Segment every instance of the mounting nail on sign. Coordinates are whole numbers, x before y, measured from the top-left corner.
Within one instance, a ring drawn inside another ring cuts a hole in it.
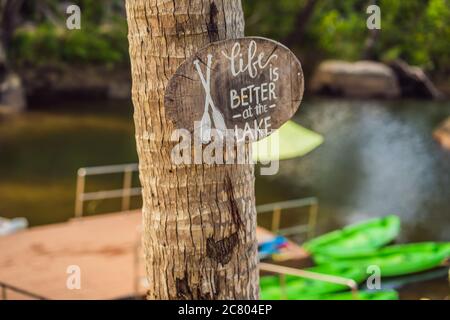
[[[195,135],[204,143],[210,143],[213,129],[217,136],[222,137],[232,133],[237,140],[257,141],[269,135],[293,116],[299,107],[304,92],[304,80],[300,62],[288,48],[275,41],[258,37],[247,37],[211,43],[181,64],[167,86],[165,97],[166,116],[173,122],[175,129],[186,129]]]

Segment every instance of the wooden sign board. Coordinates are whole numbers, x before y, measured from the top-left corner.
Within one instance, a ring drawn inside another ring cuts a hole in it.
[[[208,143],[211,138],[211,129],[222,134],[234,132],[237,139],[258,140],[268,135],[292,117],[299,107],[304,92],[304,81],[301,65],[297,58],[288,48],[277,42],[268,39],[256,37],[246,37],[238,39],[227,40],[210,44],[185,61],[178,69],[168,84],[165,95],[166,116],[172,121],[176,129],[186,129],[200,138],[203,143]]]

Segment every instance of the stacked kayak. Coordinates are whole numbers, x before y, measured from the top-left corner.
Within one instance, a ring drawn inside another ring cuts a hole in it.
[[[266,300],[398,300],[400,295],[394,290],[388,290],[366,291],[360,291],[355,294],[351,292],[341,292],[322,294],[311,294],[299,293],[293,292],[288,290],[287,294],[283,292],[280,287],[271,287],[273,288],[265,289],[261,290],[261,299]]]
[[[350,292],[343,292],[316,296],[316,298],[313,297],[309,300],[398,300],[400,295],[394,290],[380,290],[376,291],[359,291],[355,296]]]
[[[341,291],[348,289],[348,287],[342,284],[333,283],[312,279],[305,278],[296,276],[286,275],[283,280],[286,286],[287,298],[291,299],[303,295],[311,296],[312,295],[323,294]],[[359,283],[365,280],[367,276],[365,271],[361,268],[356,268],[345,266],[336,267],[332,265],[323,265],[305,269],[307,271],[329,275],[338,276],[343,278],[352,279],[358,283]],[[269,291],[271,295],[276,295],[277,291],[280,296],[282,292],[280,280],[281,280],[279,276],[268,276],[260,278],[260,285],[262,289],[262,296],[267,295]]]
[[[309,252],[317,266],[307,269],[309,271],[351,279],[360,284],[371,274],[367,272],[369,266],[375,265],[380,268],[381,277],[401,276],[428,270],[441,266],[443,262],[450,258],[450,243],[440,243],[430,242],[385,246],[395,240],[400,231],[400,219],[396,216],[391,215],[385,217],[371,220],[346,227],[341,230],[334,231],[318,237],[305,243],[303,248]],[[279,276],[261,277],[261,299],[285,299],[344,300],[350,299],[373,300],[393,300],[398,299],[398,294],[394,291],[367,291],[359,292],[356,298],[352,292],[341,292],[349,288],[344,285],[286,275],[281,284]]]
[[[361,253],[341,259],[336,260],[327,256],[315,256],[315,260],[323,263],[341,267],[359,267],[367,270],[368,266],[374,265],[380,268],[381,276],[387,277],[396,276],[400,276],[429,270],[441,266],[444,261],[450,257],[450,243],[441,243],[426,242],[422,243],[395,245],[376,250],[369,251],[366,253]]]
[[[313,255],[316,263],[322,263],[316,260],[324,256],[330,259],[334,258],[336,259],[343,258],[360,254],[377,249],[393,241],[398,235],[400,231],[400,219],[394,215],[390,215],[385,217],[371,220],[346,227],[341,230],[334,231],[318,237],[304,243],[303,247]]]

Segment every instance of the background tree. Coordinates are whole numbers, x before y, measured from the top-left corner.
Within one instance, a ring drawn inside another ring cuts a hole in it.
[[[14,31],[18,24],[19,16],[19,12],[21,7],[23,3],[23,0],[0,0],[0,77],[3,77],[3,74],[9,66],[7,62],[7,54],[6,50],[10,47],[11,40],[13,36]]]
[[[258,299],[258,284],[255,201],[254,196],[254,174],[252,165],[173,165],[169,155],[176,144],[170,141],[173,126],[165,117],[164,92],[169,79],[183,61],[209,42],[244,36],[244,21],[240,0],[215,1],[205,0],[127,0],[126,8],[129,31],[129,47],[133,82],[132,95],[135,111],[136,140],[140,164],[140,178],[143,189],[143,240],[149,285],[148,299]]]
[[[450,0],[411,0],[405,1],[377,0],[376,4],[381,7],[382,29],[378,32],[368,32],[366,25],[366,9],[374,0],[348,0],[344,1],[332,0],[260,0],[243,2],[246,18],[246,35],[265,36],[283,42],[296,52],[304,63],[306,76],[312,71],[317,63],[324,59],[335,59],[356,60],[362,57],[385,61],[400,58],[411,64],[420,66],[433,76],[446,76],[450,69],[449,51],[450,44],[447,40],[450,36]],[[18,21],[26,22],[27,28],[16,29],[10,47],[6,48],[11,63],[20,63],[28,67],[48,62],[59,63],[103,64],[128,67],[128,55],[126,41],[126,25],[123,16],[123,0],[75,0],[64,2],[57,0],[37,0],[33,1],[13,0],[0,0],[0,4],[8,2],[15,3],[23,2]],[[69,3],[79,5],[82,13],[82,30],[71,31],[65,30],[65,9]]]
[[[298,11],[294,21],[294,25],[292,29],[289,33],[284,40],[284,44],[291,48],[294,45],[298,45],[303,43],[303,39],[307,24],[314,11],[314,9],[318,1],[316,0],[307,0],[303,8]]]

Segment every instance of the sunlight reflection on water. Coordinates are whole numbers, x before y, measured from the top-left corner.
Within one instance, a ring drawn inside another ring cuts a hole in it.
[[[450,103],[444,102],[377,102],[319,100],[306,102],[295,118],[299,123],[324,135],[325,143],[315,151],[303,158],[283,162],[281,166],[280,177],[289,177],[289,182],[306,195],[315,195],[320,198],[321,208],[321,225],[326,229],[347,224],[367,218],[394,213],[401,217],[403,224],[401,240],[407,241],[432,240],[450,240],[450,152],[444,150],[432,139],[432,129],[450,113]]]

